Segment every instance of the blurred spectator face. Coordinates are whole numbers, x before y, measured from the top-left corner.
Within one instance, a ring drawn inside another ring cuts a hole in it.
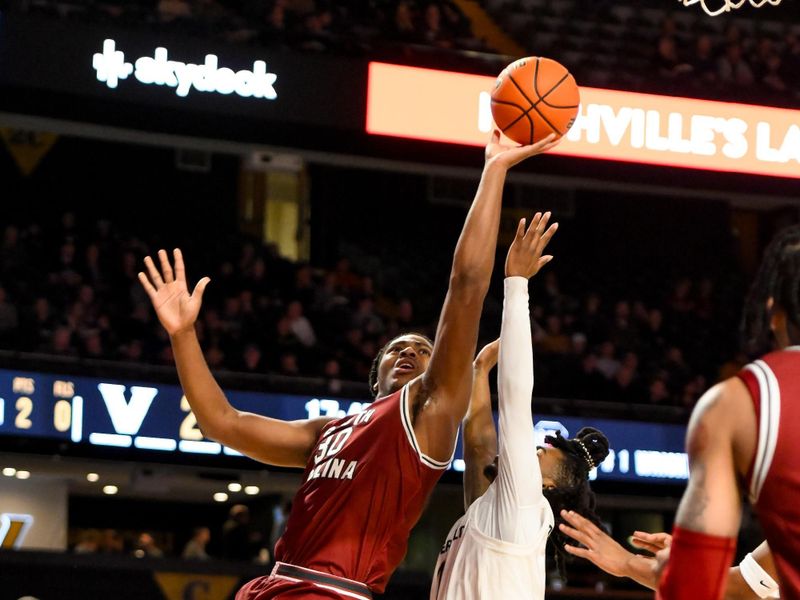
[[[399,2],[395,12],[395,24],[398,30],[403,31],[413,31],[414,27],[413,20],[410,8],[407,2]]]
[[[347,331],[345,335],[347,341],[351,346],[355,347],[359,347],[363,339],[363,333],[360,329],[352,328]]]
[[[602,344],[600,349],[600,353],[603,358],[610,359],[614,359],[615,349],[613,343],[607,341]]]
[[[235,317],[239,315],[241,307],[240,301],[238,297],[228,297],[225,301],[225,306],[224,311],[227,317]]]
[[[653,402],[661,402],[667,400],[669,396],[667,387],[665,383],[662,379],[655,379],[651,384],[649,389],[650,395],[650,400]]]
[[[677,364],[682,364],[683,360],[682,351],[677,347],[669,347],[666,357],[667,361]]]
[[[143,344],[141,340],[132,340],[124,347],[123,352],[124,358],[130,361],[138,361],[142,359],[143,353]]]
[[[726,57],[730,63],[734,64],[738,64],[741,60],[741,46],[738,44],[732,44],[727,47],[726,52]]]
[[[312,286],[312,271],[310,266],[306,265],[298,269],[295,276],[296,286],[299,288],[307,288]]]
[[[623,362],[623,366],[630,369],[636,371],[634,370],[638,367],[639,361],[638,357],[634,352],[630,352],[625,355]]]
[[[677,54],[675,45],[674,41],[671,37],[667,36],[663,36],[659,41],[658,48],[659,55],[663,58],[670,60],[677,60]]]
[[[251,277],[255,280],[260,280],[266,277],[266,265],[263,259],[259,258],[253,264],[251,271]]]
[[[434,4],[429,4],[425,10],[425,19],[426,27],[430,30],[437,31],[440,27],[441,14],[438,5]]]
[[[599,310],[601,301],[599,295],[592,293],[587,297],[586,302],[586,314],[596,314]]]
[[[292,375],[299,373],[299,369],[297,361],[297,357],[291,353],[287,353],[280,356],[280,368],[282,373]]]
[[[403,299],[398,306],[398,316],[399,320],[405,323],[410,323],[413,319],[413,306],[410,300],[406,299]]]
[[[60,249],[60,260],[62,264],[67,265],[71,264],[74,260],[75,254],[75,246],[70,242],[69,242],[62,245]]]
[[[246,369],[252,371],[257,369],[260,365],[262,354],[261,356],[261,351],[256,345],[250,344],[245,348],[243,357],[245,366]]]
[[[276,3],[269,12],[267,20],[269,25],[275,29],[283,29],[285,26],[285,9],[281,3]]]
[[[708,57],[712,54],[713,48],[713,43],[711,37],[707,34],[703,34],[697,39],[696,48],[696,54],[704,58]]]
[[[725,33],[725,37],[726,41],[730,44],[737,43],[740,41],[742,36],[741,31],[735,23],[731,23],[727,29]]]
[[[87,354],[94,356],[101,356],[105,353],[102,344],[102,340],[98,334],[92,334],[86,338],[85,342],[85,346]]]
[[[627,320],[630,316],[631,309],[630,308],[630,304],[626,301],[619,301],[615,307],[615,314],[618,320]]]
[[[339,378],[341,370],[339,362],[335,359],[331,359],[326,362],[324,366],[323,372],[326,378]]]
[[[559,317],[555,315],[550,315],[547,319],[546,323],[547,333],[554,336],[561,334],[561,321]]]
[[[50,310],[49,303],[48,299],[43,297],[37,297],[34,303],[34,312],[38,321],[45,321],[49,318],[50,314]]]
[[[585,356],[582,362],[583,371],[586,373],[590,373],[595,371],[597,367],[597,357],[594,353],[590,353]]]
[[[656,331],[660,330],[663,322],[663,315],[660,309],[650,309],[648,317],[648,322],[651,330]]]
[[[223,364],[225,356],[222,350],[218,346],[214,345],[206,351],[206,359],[210,367],[219,367]]]
[[[82,304],[88,306],[94,303],[95,296],[94,291],[90,286],[85,285],[80,288],[78,300]]]
[[[635,376],[635,369],[630,367],[624,364],[617,372],[615,378],[618,385],[622,388],[626,388],[630,386]]]
[[[204,545],[210,541],[210,531],[207,527],[203,527],[198,529],[195,535],[195,539],[200,543]]]
[[[368,298],[363,298],[359,301],[358,312],[362,314],[369,314],[373,312],[374,303],[372,299],[367,297]]]
[[[578,355],[582,355],[586,351],[587,345],[587,340],[586,336],[582,333],[574,333],[571,338],[572,346],[572,350],[574,354]]]
[[[70,329],[62,326],[57,328],[53,333],[52,342],[52,347],[56,353],[69,351],[70,347],[72,334]]]
[[[86,260],[88,264],[93,265],[97,264],[99,260],[99,247],[95,244],[90,244],[86,249]]]
[[[277,322],[276,327],[276,332],[279,337],[286,337],[291,335],[291,323],[288,318],[282,318]]]
[[[301,318],[303,315],[303,309],[302,304],[298,301],[293,301],[288,305],[286,315],[290,320],[295,320]]]
[[[4,233],[4,245],[7,247],[12,247],[17,244],[18,240],[19,233],[17,227],[10,225],[5,228]]]

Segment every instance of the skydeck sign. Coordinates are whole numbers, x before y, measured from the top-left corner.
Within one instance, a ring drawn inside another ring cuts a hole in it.
[[[581,111],[563,142],[551,152],[555,154],[686,168],[775,176],[800,179],[800,110],[795,110],[581,87]],[[367,133],[469,145],[484,145],[493,126],[489,94],[495,78],[482,76],[377,63],[370,63],[366,129]]]
[[[156,48],[152,56],[142,56],[131,62],[127,61],[125,53],[117,48],[115,39],[105,39],[102,51],[94,54],[92,64],[98,81],[104,83],[111,89],[116,89],[121,81],[127,80],[131,75],[142,85],[166,86],[174,89],[177,96],[185,98],[193,91],[226,95],[235,94],[241,97],[274,100],[278,97],[275,88],[277,74],[268,72],[266,62],[259,60],[254,61],[252,69],[235,70],[225,67],[220,67],[218,57],[213,54],[207,54],[202,64],[187,63],[170,59],[168,50],[163,47]]]

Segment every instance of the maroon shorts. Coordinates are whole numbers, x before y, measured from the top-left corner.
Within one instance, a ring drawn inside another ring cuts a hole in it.
[[[270,575],[257,578],[247,583],[237,592],[235,600],[269,600],[273,599],[284,600],[371,600],[372,596],[368,588],[362,584],[316,571],[278,562]]]

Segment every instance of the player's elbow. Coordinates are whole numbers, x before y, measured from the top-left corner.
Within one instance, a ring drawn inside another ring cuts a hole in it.
[[[460,302],[465,303],[482,303],[488,291],[489,285],[489,274],[483,273],[480,269],[468,268],[457,268],[454,264],[454,269],[450,276],[449,289],[451,293],[458,296]]]

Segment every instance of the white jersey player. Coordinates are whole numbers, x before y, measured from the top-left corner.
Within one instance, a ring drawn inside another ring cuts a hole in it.
[[[588,474],[608,453],[608,443],[602,433],[588,428],[579,432],[579,439],[567,440],[559,436],[546,438],[553,445],[536,450],[531,409],[533,378],[532,342],[528,302],[528,279],[553,257],[541,256],[540,239],[545,225],[535,218],[529,229],[521,222],[506,261],[505,297],[499,346],[498,382],[499,402],[499,444],[495,444],[496,436],[491,416],[487,375],[497,355],[497,342],[486,347],[476,360],[472,404],[465,423],[464,440],[467,469],[465,481],[466,514],[455,523],[442,547],[437,563],[430,595],[430,600],[509,599],[543,599],[545,587],[545,551],[548,537],[554,527],[554,513],[546,494],[558,493],[559,503],[572,501],[578,510],[591,508]],[[498,450],[496,475],[487,490],[488,478],[482,484],[477,481]]]

